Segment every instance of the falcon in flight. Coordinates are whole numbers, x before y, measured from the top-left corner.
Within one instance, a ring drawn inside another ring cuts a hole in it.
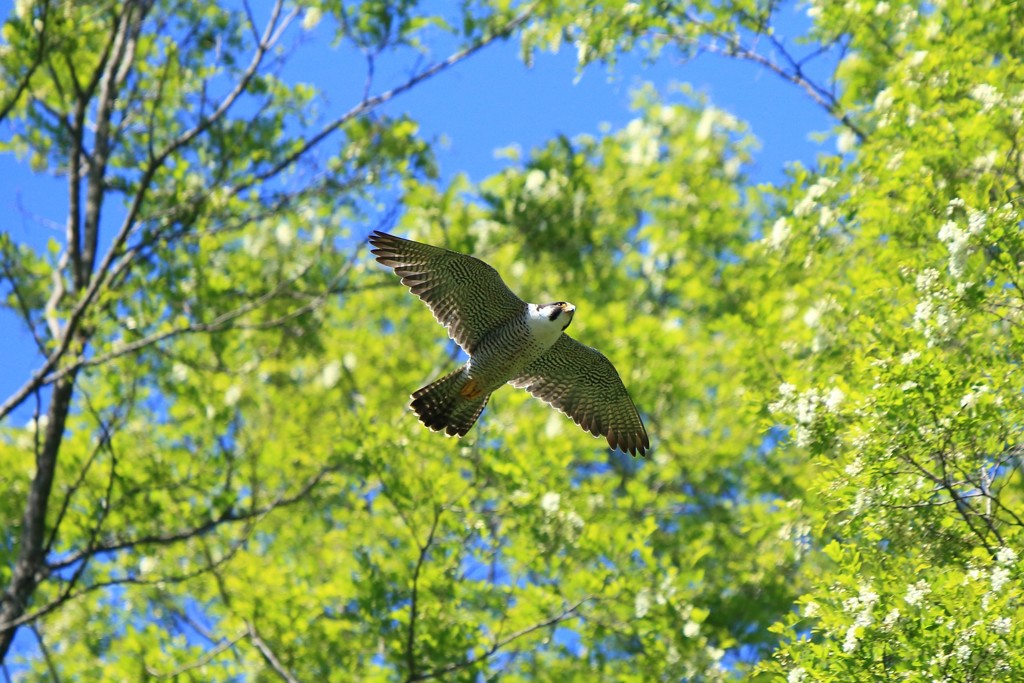
[[[492,392],[506,383],[522,388],[569,416],[582,428],[598,437],[605,437],[610,447],[635,455],[644,455],[650,444],[643,422],[613,365],[602,353],[576,341],[564,333],[575,313],[575,307],[567,302],[528,304],[508,289],[495,269],[471,256],[375,231],[368,237],[378,262],[395,270],[404,285],[425,302],[452,339],[469,355],[469,360],[461,367],[413,393],[411,406],[426,427],[462,437],[469,431],[485,407]]]

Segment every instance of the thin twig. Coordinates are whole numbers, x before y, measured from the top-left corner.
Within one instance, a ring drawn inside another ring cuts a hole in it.
[[[542,621],[517,631],[502,639],[495,641],[489,648],[479,655],[471,657],[461,662],[450,664],[407,679],[407,682],[436,679],[451,673],[477,664],[485,661],[499,652],[504,647],[521,638],[537,631],[557,624],[575,614],[578,609],[585,603],[593,599],[593,596],[587,596],[570,606],[565,608],[561,612]]]
[[[265,641],[261,638],[252,622],[246,622],[249,637],[260,652],[273,669],[282,679],[288,683],[299,683],[298,679],[288,670]]]
[[[416,624],[418,616],[418,609],[419,577],[428,555],[438,526],[442,510],[440,505],[435,504],[432,524],[426,540],[419,548],[418,558],[413,572],[410,602],[410,616],[407,634],[406,653],[406,658],[409,680],[415,680],[416,672],[415,645],[416,631]]]

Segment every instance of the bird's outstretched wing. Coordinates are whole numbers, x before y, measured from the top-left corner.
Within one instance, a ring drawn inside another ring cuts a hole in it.
[[[636,455],[643,455],[650,446],[649,438],[639,414],[613,365],[603,354],[574,340],[563,333],[551,349],[527,367],[520,376],[509,381],[513,386],[526,389],[533,395],[566,414],[585,430],[599,437],[605,437],[611,447]]]
[[[483,336],[501,323],[525,314],[527,305],[506,286],[497,271],[479,259],[442,248],[411,241],[375,230],[369,237],[373,253],[379,262],[394,269],[405,285],[428,305],[438,322],[445,326],[449,335],[466,353],[471,354]]]

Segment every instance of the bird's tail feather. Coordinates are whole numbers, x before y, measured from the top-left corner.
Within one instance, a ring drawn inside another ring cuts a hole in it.
[[[475,423],[488,401],[490,393],[482,394],[473,398],[466,398],[461,392],[470,380],[464,368],[460,368],[413,393],[411,406],[423,423],[432,430],[443,430],[449,435],[464,436]]]

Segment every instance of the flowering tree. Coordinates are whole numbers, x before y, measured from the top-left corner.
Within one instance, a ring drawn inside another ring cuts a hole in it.
[[[340,675],[377,680],[850,680],[992,681],[1024,678],[1020,569],[1024,534],[1021,471],[1022,235],[1022,18],[1013,4],[813,2],[804,53],[777,32],[778,4],[589,3],[467,4],[459,17],[431,15],[412,2],[276,6],[263,17],[244,4],[135,2],[19,2],[5,26],[0,114],[10,126],[3,142],[35,171],[69,180],[66,234],[46,251],[0,232],[4,303],[32,335],[40,360],[1,407],[0,655],[8,672],[59,679],[325,680]],[[508,149],[506,170],[480,182],[437,183],[430,151],[410,117],[383,118],[374,108],[506,35],[520,41],[524,58],[571,40],[583,65],[639,50],[652,59],[712,52],[753,62],[779,78],[781,97],[809,97],[833,116],[839,153],[791,170],[784,185],[751,188],[744,174],[755,146],[744,124],[690,91],[638,90],[633,122],[597,137],[560,138],[525,155]],[[427,432],[404,410],[408,392],[453,362],[430,313],[366,256],[362,237],[379,226],[482,256],[531,301],[567,298],[579,305],[573,336],[608,352],[645,415],[655,446],[647,461],[616,454],[522,392],[498,391],[481,423],[461,442]],[[417,57],[439,30],[452,31],[465,46],[380,91],[363,90],[346,110],[325,115],[313,87],[287,82],[277,67],[290,35],[330,29],[369,66],[388,55]],[[836,71],[814,79],[819,54],[829,54]],[[15,409],[35,411],[27,430],[10,422]]]

